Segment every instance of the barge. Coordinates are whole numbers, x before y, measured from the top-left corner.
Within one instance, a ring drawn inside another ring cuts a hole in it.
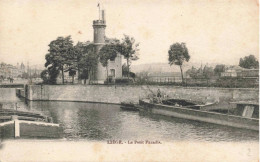
[[[139,105],[142,106],[138,109],[141,111],[144,111],[149,113],[167,116],[186,119],[216,124],[234,127],[259,131],[259,117],[258,119],[259,111],[259,107],[258,103],[242,102],[235,102],[232,104],[237,104],[237,108],[231,113],[221,113],[221,112],[205,110],[205,106],[206,107],[211,105],[199,105],[193,104],[184,106],[177,104],[170,104],[166,100],[161,103],[153,103],[148,99],[139,100]]]

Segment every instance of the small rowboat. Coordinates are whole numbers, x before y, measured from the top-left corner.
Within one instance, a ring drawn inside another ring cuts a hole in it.
[[[138,106],[138,105],[131,103],[132,102],[128,103],[122,102],[120,108],[124,110],[131,111],[139,111]]]

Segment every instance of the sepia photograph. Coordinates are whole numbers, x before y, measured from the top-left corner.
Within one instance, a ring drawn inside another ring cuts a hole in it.
[[[46,162],[61,161],[96,161],[100,162],[113,161],[159,162],[163,161],[176,162],[259,162],[259,0],[140,0],[0,0],[0,162],[19,161],[42,161]]]

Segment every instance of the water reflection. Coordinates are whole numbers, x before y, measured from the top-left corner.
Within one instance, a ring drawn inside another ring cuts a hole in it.
[[[75,102],[67,102],[31,101],[25,101],[14,96],[15,90],[13,89],[0,89],[1,94],[5,93],[4,97],[0,99],[0,103],[4,103],[6,109],[7,107],[18,102],[19,108],[27,111],[40,112],[45,115],[51,116],[56,123],[60,123],[64,130],[64,134],[67,139],[77,140],[82,139],[104,141],[109,139],[124,140],[150,140],[173,141],[181,141],[179,140],[191,141],[258,141],[258,132],[221,126],[217,125],[168,117],[135,112],[122,111],[118,105],[93,103]],[[6,96],[10,96],[9,101]]]

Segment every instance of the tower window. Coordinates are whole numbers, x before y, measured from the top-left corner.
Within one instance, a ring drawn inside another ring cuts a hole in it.
[[[112,77],[115,77],[115,69],[110,69],[110,73]]]

